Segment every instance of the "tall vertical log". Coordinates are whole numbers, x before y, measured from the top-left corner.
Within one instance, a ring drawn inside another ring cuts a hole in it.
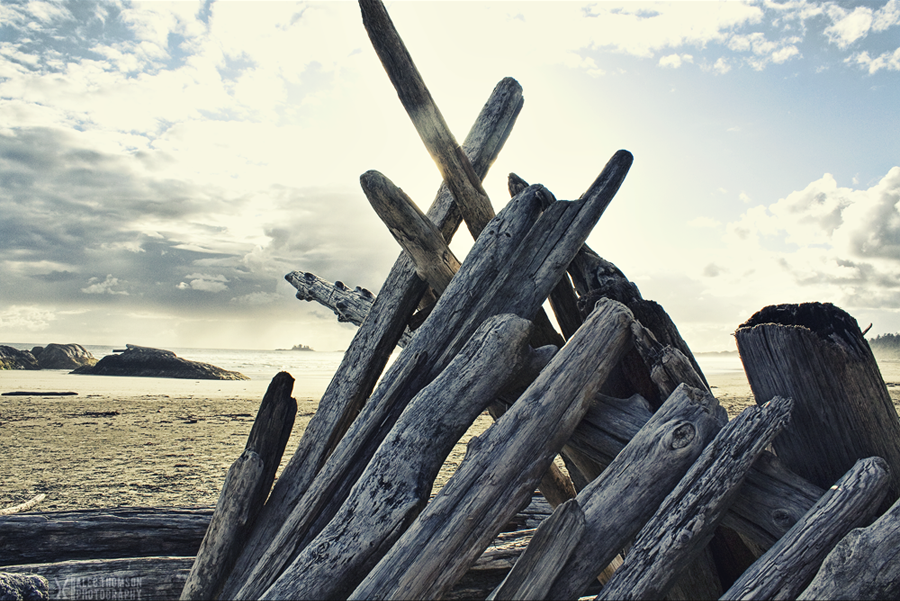
[[[298,403],[290,396],[295,379],[286,372],[280,372],[272,380],[263,399],[247,441],[244,452],[229,469],[213,516],[181,594],[181,599],[211,599],[217,597],[227,575],[239,554],[244,537],[253,524],[270,490],[293,427]]]
[[[822,488],[828,488],[860,459],[872,456],[884,457],[890,467],[892,483],[888,503],[893,503],[900,495],[900,421],[874,357],[855,320],[845,312],[831,304],[806,303],[798,305],[778,305],[764,308],[739,327],[735,334],[738,347],[751,388],[758,403],[777,395],[792,397],[795,403],[794,418],[782,434],[772,442],[776,453],[790,469]]]
[[[403,333],[410,317],[428,286],[416,275],[415,266],[405,252],[398,258],[327,388],[295,452],[272,491],[223,589],[222,598],[232,597],[279,530],[287,515],[305,492],[367,399]],[[510,133],[523,104],[522,88],[514,79],[505,78],[495,88],[481,111],[464,144],[467,153],[476,172],[483,178],[498,155]],[[461,222],[461,217],[449,188],[443,183],[427,215],[441,230],[445,239],[450,240]]]

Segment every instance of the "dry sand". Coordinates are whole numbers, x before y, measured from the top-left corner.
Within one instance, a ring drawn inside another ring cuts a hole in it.
[[[0,455],[3,459],[0,483],[0,508],[14,506],[44,492],[48,497],[34,509],[42,511],[117,506],[214,506],[228,467],[241,454],[268,381],[234,382],[75,376],[59,371],[27,372],[0,371],[0,392],[27,390],[79,392],[78,396],[54,397],[30,396],[0,396]],[[732,417],[754,400],[743,372],[708,375],[712,390]],[[298,400],[298,415],[285,460],[294,450],[323,390],[298,381],[293,394]],[[445,481],[462,460],[469,437],[491,425],[490,417],[482,414],[443,466],[438,482]],[[900,401],[900,361],[880,365],[896,407]]]

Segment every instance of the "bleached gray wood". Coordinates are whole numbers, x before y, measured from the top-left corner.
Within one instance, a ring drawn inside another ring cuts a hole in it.
[[[193,562],[194,557],[170,556],[150,556],[131,558],[76,560],[51,563],[17,565],[4,567],[3,571],[25,574],[37,574],[48,579],[50,599],[139,599],[174,600],[178,598]]]
[[[453,276],[459,269],[460,263],[445,241],[439,229],[418,207],[410,197],[386,177],[377,171],[369,170],[360,177],[361,186],[372,207],[388,228],[393,237],[410,256],[416,266],[417,275],[430,284],[438,296],[443,293]]]
[[[272,380],[263,398],[243,452],[228,471],[211,521],[181,595],[182,600],[216,598],[227,575],[239,554],[245,537],[269,493],[293,427],[297,409],[296,400],[291,397],[294,379],[288,372],[279,372]]]
[[[723,519],[723,525],[739,533],[764,550],[769,548],[789,530],[824,494],[825,490],[807,481],[788,469],[779,458],[766,450],[758,458],[730,508]]]
[[[605,471],[577,496],[577,500],[584,513],[586,526],[582,537],[573,547],[558,576],[548,586],[548,599],[573,599],[582,595],[589,585],[638,532],[651,517],[662,502],[676,486],[705,448],[728,420],[726,412],[709,392],[682,384],[629,442]]]
[[[761,557],[725,592],[722,599],[794,599],[811,581],[828,553],[850,530],[868,523],[876,514],[887,492],[890,480],[887,463],[881,458],[875,457],[860,460],[792,527],[790,531]]]
[[[597,599],[658,599],[663,597],[685,567],[706,547],[754,461],[790,418],[791,399],[776,398],[761,407],[749,407],[725,426],[708,446],[638,535],[624,562],[600,593]]]
[[[448,127],[381,1],[377,0],[359,0],[364,25],[374,48],[405,109],[430,155],[434,159],[443,180],[447,183],[472,234],[475,239],[495,214],[478,176]]]
[[[289,512],[302,496],[355,417],[359,413],[402,335],[427,286],[415,273],[415,268],[406,253],[402,253],[392,268],[378,296],[343,357],[291,459],[283,471],[259,517],[223,590],[223,599],[232,597],[250,570],[274,538]],[[523,103],[521,86],[514,79],[505,78],[494,88],[463,145],[478,176],[484,177],[509,135]],[[442,184],[427,216],[440,228],[445,239],[449,241],[461,222],[460,214],[446,184]]]
[[[887,504],[893,503],[900,493],[900,421],[871,350],[863,337],[856,320],[840,309],[828,303],[806,303],[798,305],[782,305],[766,307],[753,316],[734,333],[751,388],[758,403],[774,395],[792,396],[796,402],[795,419],[773,443],[776,453],[790,469],[822,488],[828,488],[861,458],[876,456],[883,457],[891,468],[892,485]]]
[[[346,500],[330,522],[299,554],[264,595],[263,599],[329,599],[346,597],[390,548],[426,504],[437,473],[455,444],[477,417],[527,362],[528,341],[532,327],[529,321],[510,315],[502,315],[488,319],[444,371],[412,400],[378,449]]]
[[[493,591],[487,599],[491,601],[503,599],[543,599],[555,577],[563,567],[566,561],[583,535],[585,528],[585,517],[578,503],[574,498],[558,506],[550,518],[539,527],[524,553],[519,557],[515,565],[499,587]]]
[[[29,500],[14,506],[2,509],[0,509],[0,516],[11,515],[27,511],[34,507],[46,498],[46,493],[41,493]]]
[[[144,555],[166,555],[195,556],[210,522],[213,508],[190,509],[184,508],[146,508],[115,508],[18,514],[0,517],[0,565],[43,563],[58,561],[123,557],[138,557]]]
[[[629,329],[631,313],[619,303],[602,301],[577,333],[554,358],[538,378],[503,416],[485,432],[471,441],[465,459],[452,477],[399,540],[351,595],[352,599],[437,598],[464,574],[469,564],[477,558],[509,518],[530,496],[539,479],[587,410],[590,400],[630,344]]]
[[[493,315],[511,313],[527,319],[534,316],[565,268],[584,241],[620,186],[632,162],[632,156],[626,151],[618,151],[580,201],[556,202],[541,214],[542,186],[531,186],[510,202],[479,237],[461,268],[439,300],[432,313],[386,374],[370,400],[304,496],[294,507],[267,551],[243,580],[244,584],[237,598],[255,598],[268,588],[299,551],[326,525],[345,498],[372,455],[410,399],[443,370],[481,323]]]
[[[859,601],[866,600],[876,601],[900,598],[900,500],[870,526],[852,530],[838,542],[826,557],[811,583],[796,599],[805,601],[812,601],[822,599]]]

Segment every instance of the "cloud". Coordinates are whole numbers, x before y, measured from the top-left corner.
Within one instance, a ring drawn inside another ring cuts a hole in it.
[[[92,277],[88,282],[88,286],[80,291],[86,294],[97,294],[128,295],[128,290],[116,290],[115,288],[125,284],[110,274],[102,281],[97,277]]]
[[[870,57],[869,53],[865,51],[851,55],[844,62],[852,65],[855,64],[872,74],[876,73],[882,69],[890,71],[900,71],[900,48],[892,52],[885,52],[874,58]]]
[[[24,306],[14,305],[0,312],[0,327],[7,331],[12,330],[23,329],[30,332],[36,332],[48,329],[53,321],[55,320],[55,316],[53,312],[32,306]],[[6,342],[13,342],[9,340]]]
[[[831,42],[837,45],[841,48],[845,48],[868,33],[873,23],[873,10],[866,6],[858,6],[852,11],[848,11],[842,7],[832,4],[826,11],[833,21],[832,25],[826,28],[824,32]]]
[[[677,55],[679,54],[671,54],[660,58],[658,65],[664,67],[679,68],[684,63],[693,63],[693,56],[689,54]]]

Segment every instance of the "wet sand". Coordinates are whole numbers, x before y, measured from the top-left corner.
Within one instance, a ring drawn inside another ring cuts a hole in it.
[[[22,372],[0,371],[0,391],[74,391],[77,396],[0,396],[0,453],[3,463],[0,491],[0,508],[11,507],[44,492],[48,497],[34,509],[39,511],[120,506],[214,506],[228,467],[241,453],[269,380],[260,379],[239,382],[75,376],[62,371]],[[754,402],[743,371],[707,375],[713,392],[732,417]],[[293,452],[324,388],[321,382],[309,383],[298,381],[293,392],[298,401],[298,414],[282,467]],[[481,415],[442,467],[438,482],[444,482],[463,459],[467,440],[493,423],[487,415]],[[880,366],[896,407],[900,402],[900,362],[885,362]]]

